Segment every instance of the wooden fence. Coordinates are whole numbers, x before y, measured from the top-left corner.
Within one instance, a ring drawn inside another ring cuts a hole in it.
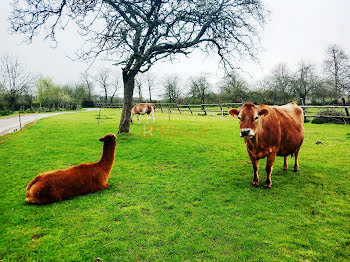
[[[180,114],[185,113],[203,115],[215,114],[224,116],[228,114],[229,109],[233,107],[238,107],[242,106],[242,103],[233,103],[201,104],[188,104],[166,103],[161,103],[153,102],[155,105],[158,111],[169,114],[178,113]],[[344,101],[344,105],[337,105],[317,106],[309,105],[301,106],[305,113],[305,118],[312,118],[319,117],[341,119],[346,123],[345,119],[350,119],[349,112],[350,105],[345,105],[345,99]],[[345,115],[323,115],[312,113],[307,112],[310,108],[317,109],[344,109]],[[111,104],[97,103],[98,108],[122,108],[122,104]]]

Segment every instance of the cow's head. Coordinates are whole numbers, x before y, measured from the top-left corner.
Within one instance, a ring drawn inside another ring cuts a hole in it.
[[[234,117],[237,116],[240,122],[240,136],[246,138],[252,138],[255,136],[258,123],[261,117],[265,117],[269,112],[269,110],[264,108],[260,108],[256,105],[250,102],[244,104],[242,108],[238,109],[233,108],[229,110],[229,114]]]

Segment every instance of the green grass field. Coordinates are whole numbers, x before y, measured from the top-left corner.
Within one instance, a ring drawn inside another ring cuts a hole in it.
[[[96,261],[100,259],[106,261],[350,261],[350,126],[328,124],[318,125],[307,123],[305,140],[300,153],[300,173],[291,172],[293,160],[289,158],[290,171],[282,172],[283,158],[277,158],[272,175],[272,190],[265,190],[263,185],[256,188],[249,186],[254,174],[243,141],[239,136],[238,120],[228,116],[197,116],[173,114],[169,123],[167,114],[156,113],[156,126],[149,125],[144,131],[145,116],[141,118],[141,125],[131,125],[132,136],[119,135],[115,161],[107,190],[44,206],[29,205],[25,203],[25,189],[30,180],[41,172],[99,160],[103,144],[97,140],[107,133],[116,133],[120,117],[120,110],[103,110],[101,124],[97,123],[98,112],[85,112],[57,116],[40,120],[33,126],[13,135],[7,135],[0,143],[0,261]],[[264,169],[265,160],[261,160],[260,176],[263,183],[265,178]]]

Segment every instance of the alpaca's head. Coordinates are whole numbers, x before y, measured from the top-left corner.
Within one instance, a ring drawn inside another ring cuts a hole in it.
[[[102,138],[99,139],[99,141],[106,143],[115,143],[117,136],[113,134],[108,134],[106,135]]]

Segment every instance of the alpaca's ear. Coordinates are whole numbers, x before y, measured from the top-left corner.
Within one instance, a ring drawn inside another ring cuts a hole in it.
[[[234,116],[232,117],[238,116],[239,112],[239,110],[235,108],[231,108],[233,109],[230,109],[228,113],[232,116]]]

